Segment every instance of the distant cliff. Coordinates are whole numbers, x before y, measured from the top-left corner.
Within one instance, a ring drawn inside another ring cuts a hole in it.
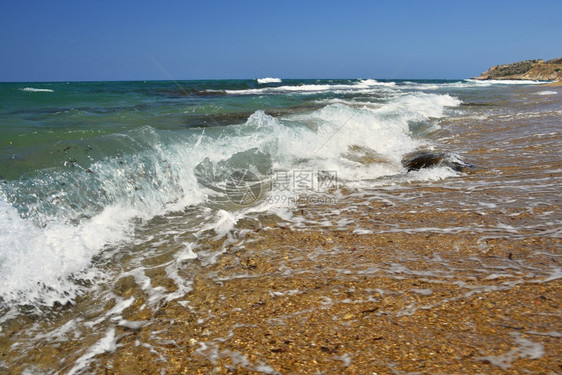
[[[493,79],[500,80],[504,79],[517,80],[562,80],[562,58],[557,58],[551,60],[545,61],[541,59],[535,60],[530,60],[522,61],[510,64],[494,66],[479,76],[474,78],[480,80]]]

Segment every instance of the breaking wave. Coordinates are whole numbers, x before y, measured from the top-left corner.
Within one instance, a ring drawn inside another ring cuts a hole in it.
[[[342,181],[372,181],[382,177],[395,176],[402,178],[409,173],[400,163],[403,156],[425,145],[423,138],[418,135],[420,122],[431,126],[431,120],[445,116],[448,107],[457,107],[461,101],[448,95],[420,93],[402,93],[388,96],[386,101],[375,106],[358,107],[344,102],[330,103],[316,110],[276,117],[259,110],[250,115],[245,122],[206,130],[166,131],[147,126],[121,133],[106,136],[102,141],[118,145],[119,152],[87,165],[46,169],[13,181],[6,181],[0,188],[0,241],[4,250],[0,253],[0,304],[30,304],[46,306],[70,302],[83,292],[86,284],[92,284],[106,276],[92,262],[94,257],[131,239],[137,226],[157,216],[191,207],[205,207],[203,221],[222,234],[225,223],[234,223],[236,219],[225,220],[225,213],[242,210],[226,205],[224,198],[225,179],[237,170],[247,170],[266,180],[271,170],[298,170],[335,171]],[[450,176],[456,173],[443,168],[441,172],[433,173],[422,172],[410,173],[411,178],[425,180]],[[302,85],[297,90],[334,89],[334,85]],[[374,85],[378,82],[363,82],[355,85],[335,85],[341,88]],[[263,206],[263,200],[253,204]]]
[[[279,78],[275,78],[268,77],[264,78],[261,78],[257,79],[257,82],[260,84],[276,83],[280,83],[283,81]]]

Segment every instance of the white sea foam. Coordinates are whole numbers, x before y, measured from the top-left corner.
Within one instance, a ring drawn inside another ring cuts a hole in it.
[[[352,362],[352,357],[349,353],[345,353],[337,357],[336,355],[333,357],[334,359],[342,361],[342,366],[344,367],[348,367]]]
[[[555,95],[559,94],[555,91],[552,91],[547,90],[543,91],[540,91],[536,93],[536,95],[547,96],[551,95]]]
[[[204,194],[199,187],[192,171],[193,160],[200,158],[198,150],[188,146],[175,145],[176,149],[155,151],[151,156],[122,163],[116,160],[106,160],[95,163],[90,167],[92,177],[84,178],[82,174],[65,174],[44,179],[38,178],[32,183],[39,187],[44,186],[40,203],[31,204],[34,214],[24,217],[0,193],[0,288],[0,297],[7,303],[28,303],[50,306],[57,302],[65,304],[84,291],[72,279],[102,280],[106,276],[91,266],[92,257],[109,247],[113,248],[129,239],[135,227],[135,220],[143,220],[204,201]],[[53,179],[66,177],[66,186],[74,185],[72,191],[56,190],[49,192],[49,184],[58,188],[60,183],[53,184]],[[177,160],[172,165],[166,161],[173,157]],[[209,152],[201,149],[204,154]]]
[[[367,234],[371,234],[375,233],[371,230],[365,229],[358,227],[356,227],[353,231],[354,234],[358,234],[360,235]]]
[[[338,176],[347,180],[361,180],[367,178],[371,179],[386,175],[395,175],[400,173],[402,169],[400,162],[403,155],[414,150],[421,145],[422,141],[412,138],[409,129],[409,122],[427,120],[444,116],[446,107],[454,107],[460,104],[459,100],[448,95],[426,94],[407,94],[391,100],[378,108],[357,108],[342,104],[331,104],[308,114],[291,115],[288,120],[306,124],[307,128],[283,126],[280,120],[257,111],[246,124],[266,130],[260,136],[262,147],[269,144],[275,147],[276,159],[280,167],[294,167],[299,165],[299,160],[313,158],[315,167],[324,170],[338,170]],[[366,164],[357,162],[353,153],[357,147],[361,150],[357,156],[361,157],[362,153],[370,153],[381,162]]]
[[[204,201],[206,194],[195,178],[193,167],[208,155],[211,161],[220,162],[246,149],[249,144],[260,146],[259,137],[250,134],[246,137],[250,142],[234,142],[230,135],[219,141],[203,136],[166,147],[160,147],[152,135],[145,131],[140,134],[157,144],[148,153],[134,155],[125,162],[113,159],[103,160],[90,166],[91,174],[85,176],[81,171],[56,173],[35,179],[39,203],[30,203],[32,214],[22,215],[7,200],[6,196],[0,194],[0,296],[5,303],[45,305],[50,306],[57,302],[64,304],[75,299],[84,290],[73,279],[87,279],[94,282],[107,277],[91,265],[91,259],[105,249],[112,249],[129,239],[138,222]],[[216,217],[216,224],[211,223],[209,229],[214,229],[219,236],[226,236],[235,223],[237,218],[222,209]],[[191,251],[178,252],[178,260],[185,261],[197,256]],[[17,184],[12,187],[11,194],[20,194]],[[72,186],[72,190],[61,190],[60,186]]]
[[[271,94],[293,93],[310,94],[324,92],[332,92],[336,93],[351,92],[371,92],[374,90],[389,89],[396,85],[394,82],[380,82],[373,80],[363,80],[358,82],[349,84],[311,84],[289,85],[256,89],[226,90],[224,91],[229,94],[242,95]]]
[[[225,90],[226,93],[231,94],[236,94],[240,95],[251,94],[278,93],[303,92],[307,92],[312,93],[324,91],[333,90],[337,88],[334,86],[349,88],[353,88],[349,85],[331,85],[326,84],[322,85],[316,84],[302,84],[304,85],[290,86],[282,86],[269,88],[255,89],[231,90]]]
[[[412,89],[425,90],[453,89],[460,88],[480,87],[491,86],[491,83],[486,83],[489,81],[471,80],[461,80],[463,81],[449,82],[440,83],[418,82],[409,82],[411,81],[403,82],[405,86]]]
[[[265,77],[266,78],[261,78],[257,79],[257,82],[260,84],[276,83],[280,83],[283,81],[279,78]]]
[[[405,87],[412,89],[423,90],[457,89],[484,87],[489,87],[495,85],[538,85],[546,83],[546,81],[520,80],[487,80],[465,79],[465,80],[454,82],[435,83],[427,82],[412,82],[408,81],[403,83]]]
[[[20,88],[21,91],[30,92],[53,92],[55,91],[51,89],[37,88],[30,87]]]
[[[190,243],[186,243],[188,244],[185,244],[185,248],[177,254],[176,259],[180,262],[188,260],[196,259],[198,254],[193,251],[193,247]]]
[[[487,86],[491,84],[504,85],[535,85],[547,83],[552,81],[525,80],[510,80],[506,79],[498,80],[492,79],[486,80],[466,79],[466,81],[479,86]]]
[[[223,210],[219,210],[217,214],[218,218],[213,228],[216,232],[219,238],[223,237],[229,233],[233,228],[237,222],[237,218],[231,213],[227,211]]]
[[[52,223],[43,228],[39,228],[29,221],[21,218],[15,209],[7,204],[4,199],[0,197],[0,242],[3,248],[0,254],[0,295],[6,301],[39,303],[45,305],[51,305],[56,301],[64,303],[73,300],[79,292],[79,288],[66,277],[84,270],[89,264],[91,257],[107,244],[113,244],[125,238],[130,231],[128,221],[135,213],[121,207],[109,207],[90,221],[78,226],[66,225],[62,223]],[[78,277],[89,278],[103,278],[100,274],[83,273]]]
[[[107,331],[105,336],[98,341],[90,348],[81,357],[76,360],[75,365],[67,374],[76,374],[80,373],[87,367],[90,362],[96,355],[101,354],[107,352],[112,352],[116,350],[117,344],[115,334],[115,328],[112,327]]]
[[[361,79],[359,83],[357,84],[365,86],[386,86],[391,87],[396,86],[396,83],[391,81],[389,82],[382,82],[372,79]]]
[[[521,337],[519,333],[512,333],[511,335],[514,339],[515,343],[517,346],[503,354],[478,357],[477,360],[486,361],[505,370],[511,367],[512,363],[519,358],[537,359],[541,357],[545,354],[544,346],[540,343],[531,341]]]

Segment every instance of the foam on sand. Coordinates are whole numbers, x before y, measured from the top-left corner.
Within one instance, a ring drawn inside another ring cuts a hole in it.
[[[96,355],[101,354],[107,352],[112,352],[116,350],[117,344],[115,334],[115,328],[111,327],[106,333],[106,335],[97,342],[84,354],[77,360],[75,366],[70,370],[68,374],[76,374],[80,373],[88,366],[90,362]]]
[[[488,84],[509,85],[540,85],[545,84],[545,81],[529,80],[512,80],[504,79],[500,80],[494,79],[482,80],[470,79],[465,80],[468,82],[476,83],[480,85],[485,86]]]
[[[547,91],[541,91],[536,93],[536,95],[546,96],[551,95],[557,95],[557,92],[555,91],[545,90]]]

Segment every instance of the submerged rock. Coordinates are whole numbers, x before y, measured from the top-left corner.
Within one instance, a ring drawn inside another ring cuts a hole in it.
[[[440,153],[425,151],[419,151],[405,155],[402,161],[402,165],[409,171],[415,171],[424,168],[428,168],[438,166],[443,166],[448,167],[458,172],[462,172],[469,168],[474,168],[472,164],[464,162],[460,158],[453,154],[447,153]]]

